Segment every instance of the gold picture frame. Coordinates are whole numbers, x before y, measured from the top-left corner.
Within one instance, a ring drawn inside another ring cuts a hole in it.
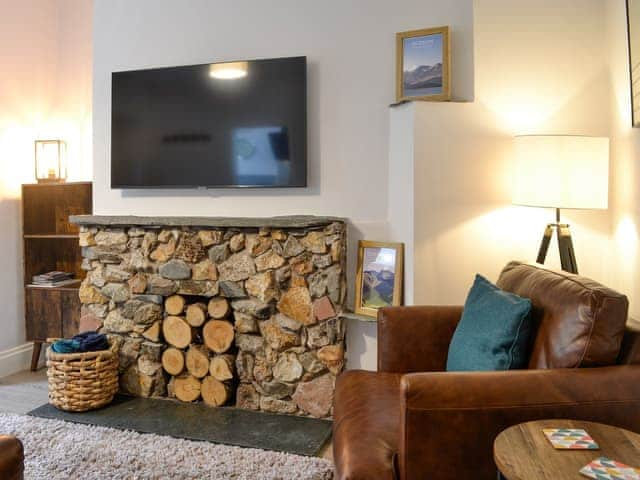
[[[403,298],[404,243],[383,242],[360,240],[358,244],[358,259],[356,277],[355,302],[355,313],[368,316],[376,317],[378,309],[387,306],[398,306],[402,304]]]
[[[400,32],[396,34],[396,102],[415,100],[426,101],[450,101],[450,39],[448,26]],[[411,83],[411,87],[406,86]]]

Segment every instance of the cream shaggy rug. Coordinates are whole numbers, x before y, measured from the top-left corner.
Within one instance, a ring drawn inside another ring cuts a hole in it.
[[[289,454],[178,439],[170,437],[82,425],[11,414],[0,414],[0,433],[17,435],[24,443],[26,480],[65,480],[74,479],[91,480],[102,479],[147,480],[173,479],[188,480],[283,480],[287,479],[304,480],[329,480],[333,478],[333,465],[327,460]]]

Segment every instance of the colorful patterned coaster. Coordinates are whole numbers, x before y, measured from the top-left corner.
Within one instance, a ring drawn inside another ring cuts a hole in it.
[[[580,470],[581,474],[589,478],[599,480],[640,480],[640,469],[633,468],[605,457],[600,457],[587,465]]]
[[[556,429],[546,428],[542,430],[555,449],[582,449],[595,450],[600,449],[598,445],[587,433],[584,429]]]

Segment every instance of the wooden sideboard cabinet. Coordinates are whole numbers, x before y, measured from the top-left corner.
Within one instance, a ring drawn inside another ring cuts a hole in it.
[[[92,214],[92,182],[74,182],[58,184],[26,184],[22,186],[23,237],[25,301],[25,316],[27,340],[34,342],[34,346],[31,369],[36,370],[42,345],[49,338],[59,338],[72,336],[78,333],[80,313],[80,302],[78,296],[78,289],[85,272],[81,268],[82,259],[78,239],[78,228],[68,222],[69,215]],[[42,287],[30,285],[34,275],[43,273],[55,270],[75,272],[77,283],[60,287]]]

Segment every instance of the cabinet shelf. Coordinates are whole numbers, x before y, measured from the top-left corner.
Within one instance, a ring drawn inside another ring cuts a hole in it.
[[[78,291],[80,287],[81,280],[78,280],[76,284],[72,284],[60,286],[52,286],[54,287],[36,285],[30,284],[25,285],[25,289],[41,290],[54,291]]]
[[[26,239],[76,239],[79,237],[78,234],[25,234],[23,237]]]

